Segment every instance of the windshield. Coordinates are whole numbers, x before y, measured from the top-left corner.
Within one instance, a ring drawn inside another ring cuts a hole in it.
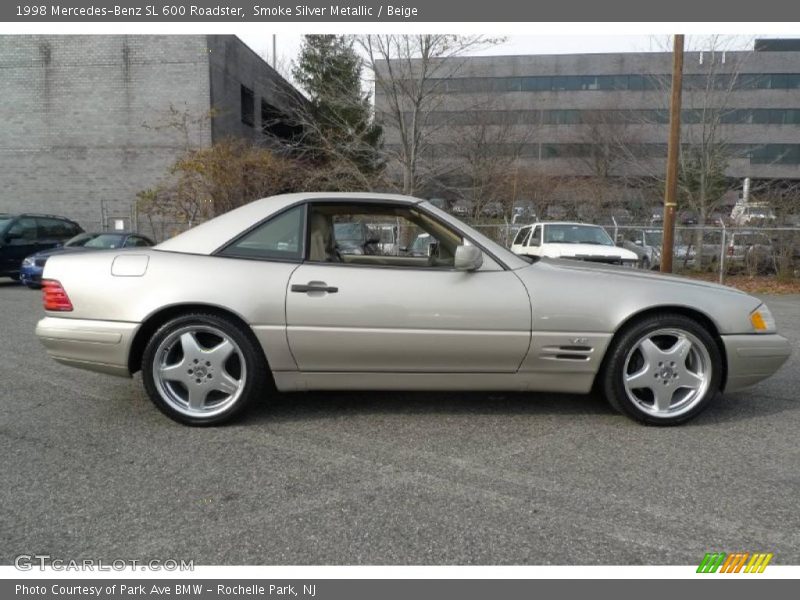
[[[545,243],[589,244],[597,245],[610,246],[614,245],[612,239],[602,227],[587,225],[555,224],[548,224],[544,226],[545,236]]]
[[[101,234],[96,237],[88,241],[84,245],[84,247],[89,248],[108,249],[121,247],[124,241],[125,237],[117,234]]]
[[[337,241],[348,240],[363,241],[365,238],[363,229],[361,223],[336,223],[334,226],[334,233]]]
[[[645,241],[646,245],[651,246],[662,246],[662,241],[663,235],[661,231],[645,231]]]
[[[12,219],[11,217],[1,216],[0,217],[0,231],[4,230],[8,224]]]
[[[90,240],[94,239],[101,234],[81,233],[70,239],[66,242],[64,244],[65,247],[81,247],[87,244]]]

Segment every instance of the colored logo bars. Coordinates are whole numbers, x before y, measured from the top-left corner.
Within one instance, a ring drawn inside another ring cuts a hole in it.
[[[735,553],[727,554],[723,552],[717,552],[715,553],[706,553],[703,559],[697,569],[697,573],[736,573],[763,573],[765,569],[773,557],[773,553]]]

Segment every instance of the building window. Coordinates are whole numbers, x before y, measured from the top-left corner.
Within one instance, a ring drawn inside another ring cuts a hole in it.
[[[243,85],[240,86],[241,94],[241,122],[249,126],[254,126],[254,94],[252,90]]]
[[[261,98],[260,106],[261,120],[261,130],[263,134],[281,139],[290,142],[301,138],[303,134],[303,130],[302,126],[296,119],[269,103],[263,98]]]

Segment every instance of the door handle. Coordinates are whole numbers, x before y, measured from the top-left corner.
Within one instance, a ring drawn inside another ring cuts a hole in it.
[[[324,282],[316,281],[312,281],[307,284],[294,284],[290,287],[291,292],[302,293],[319,292],[334,293],[338,293],[338,287],[329,286]]]

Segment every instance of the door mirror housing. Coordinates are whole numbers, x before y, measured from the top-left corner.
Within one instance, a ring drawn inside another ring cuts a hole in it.
[[[456,249],[454,263],[455,269],[462,271],[474,271],[479,269],[483,263],[483,253],[481,249],[475,246],[469,245],[459,245]]]

